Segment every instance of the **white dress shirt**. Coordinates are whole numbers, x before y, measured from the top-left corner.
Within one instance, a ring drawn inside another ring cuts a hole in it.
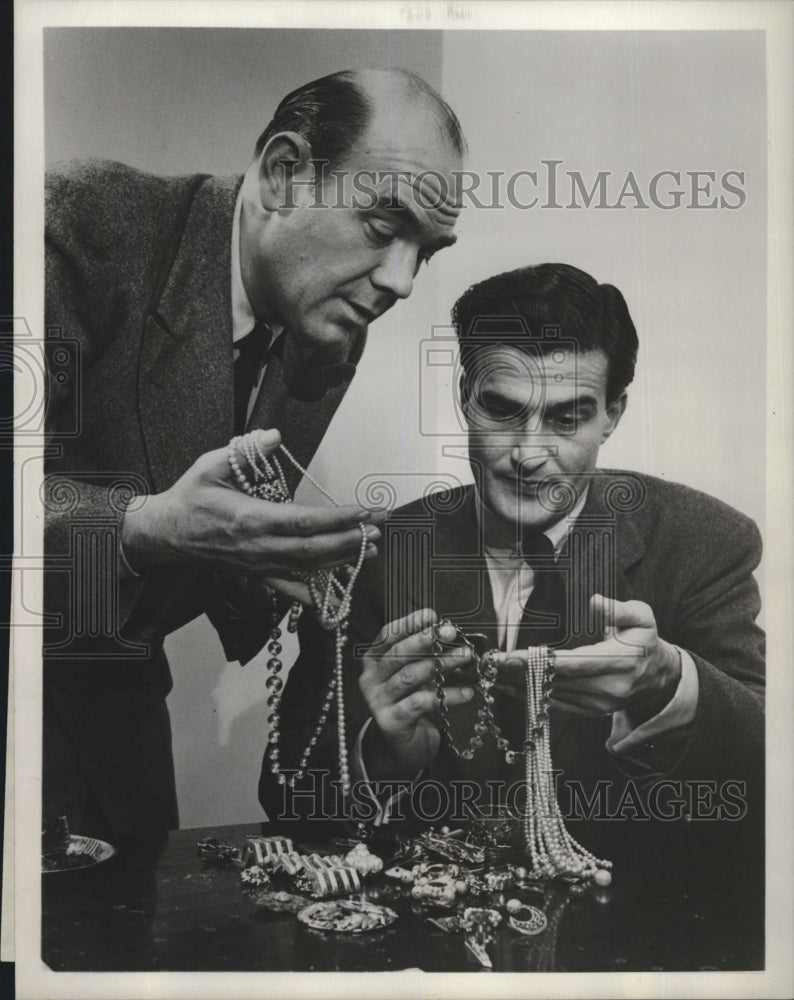
[[[251,180],[247,175],[238,193],[235,209],[232,233],[231,256],[231,293],[233,344],[236,344],[252,331],[256,322],[255,316],[245,289],[241,271],[240,254],[240,223],[244,191]],[[263,363],[251,391],[249,399],[246,420],[250,419],[261,385],[268,364]],[[274,323],[268,323],[273,335],[271,347],[284,332],[284,326]],[[239,351],[234,348],[234,362],[239,357]]]

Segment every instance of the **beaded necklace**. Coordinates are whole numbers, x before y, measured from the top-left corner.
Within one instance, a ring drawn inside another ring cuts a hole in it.
[[[360,551],[355,566],[347,567],[348,580],[344,584],[331,569],[297,574],[298,578],[307,584],[320,626],[335,634],[335,661],[334,670],[312,733],[294,772],[289,778],[283,773],[280,758],[280,707],[283,683],[279,675],[284,667],[278,655],[282,652],[277,596],[273,593],[273,622],[267,648],[269,654],[267,688],[272,692],[267,699],[269,714],[270,769],[280,784],[287,784],[292,788],[304,776],[306,766],[326,723],[334,697],[337,703],[337,724],[339,768],[343,794],[349,794],[351,786],[346,737],[343,680],[343,657],[353,588],[364,561],[368,542],[366,530],[362,523]],[[243,491],[250,496],[278,503],[291,503],[292,499],[277,455],[267,456],[253,433],[231,439],[228,451],[228,461],[237,482]],[[282,443],[279,450],[313,486],[336,506],[340,506],[330,493],[307,472]],[[295,632],[302,605],[296,601],[290,608],[288,631]],[[237,458],[238,447],[244,455],[252,477],[250,481],[243,471]]]
[[[523,818],[524,843],[532,864],[530,879],[548,879],[560,876],[575,879],[597,878],[600,884],[607,884],[611,862],[598,859],[575,840],[567,830],[551,783],[552,767],[550,747],[549,710],[554,675],[553,654],[547,646],[528,647],[525,678],[526,686],[526,727],[523,751],[514,750],[502,734],[493,714],[494,697],[490,692],[497,678],[496,650],[490,650],[480,657],[470,639],[447,619],[442,619],[433,628],[434,677],[442,734],[455,756],[470,761],[487,736],[492,736],[509,765],[519,761],[523,754],[525,769],[526,799]],[[482,700],[472,738],[464,748],[456,747],[452,736],[445,699],[441,655],[460,641],[472,651],[477,671],[476,687]],[[451,643],[441,639],[440,630],[446,627],[456,628],[457,638]]]
[[[494,660],[495,650],[490,650],[480,657],[469,637],[458,629],[449,619],[442,619],[432,627],[434,678],[439,706],[438,711],[441,722],[442,734],[455,755],[465,760],[471,760],[484,743],[485,737],[490,734],[494,737],[498,748],[503,751],[509,764],[516,760],[516,752],[510,749],[508,740],[504,738],[494,717],[492,708],[494,700],[491,690],[496,680],[497,670]],[[474,733],[467,746],[461,749],[456,746],[452,737],[445,698],[444,678],[441,666],[441,655],[458,641],[463,642],[471,651],[476,664],[477,674],[477,687],[483,702],[478,710],[478,721],[474,727]],[[456,639],[452,644],[442,641],[440,634],[441,628],[454,627],[457,633]]]

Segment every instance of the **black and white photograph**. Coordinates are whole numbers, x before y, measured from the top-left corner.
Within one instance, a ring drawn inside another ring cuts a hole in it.
[[[14,895],[4,894],[3,953],[16,958],[18,997],[263,996],[782,996],[791,995],[791,174],[791,6],[732,4],[227,4],[18,4],[17,63],[31,73],[17,164],[14,350],[13,776],[9,779]]]

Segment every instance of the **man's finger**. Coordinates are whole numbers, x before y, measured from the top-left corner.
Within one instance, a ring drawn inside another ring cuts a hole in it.
[[[569,678],[594,677],[614,672],[620,668],[621,659],[628,666],[635,658],[635,654],[629,654],[626,647],[621,645],[617,640],[612,639],[590,646],[569,650],[558,650],[553,653],[553,665],[556,679],[561,680]],[[523,685],[527,668],[526,653],[518,652],[502,655],[495,658],[500,681],[517,686]]]
[[[471,659],[458,650],[443,658],[434,658],[426,657],[405,663],[403,655],[395,649],[380,661],[379,668],[389,672],[383,687],[388,701],[394,702],[404,697],[410,692],[427,685],[430,690],[435,690],[435,682],[437,667],[444,674],[459,668],[463,660],[467,662]]]
[[[435,666],[432,659],[421,659],[398,667],[388,677],[382,687],[383,696],[388,703],[395,703],[417,690],[426,687],[430,690],[434,689],[431,683],[435,675]],[[393,665],[392,657],[390,656],[381,661],[381,665],[388,664]]]
[[[269,457],[276,451],[281,443],[281,434],[276,428],[270,429],[257,428],[251,431],[246,435],[251,442],[253,453],[259,459],[262,455]],[[236,449],[241,458],[246,459],[246,452],[237,444]]]
[[[254,565],[259,564],[265,571],[273,565],[292,570],[309,570],[336,566],[346,563],[356,563],[360,553],[362,538],[360,529],[353,528],[341,533],[318,535],[302,539],[273,536],[260,540],[259,546],[252,544],[251,560]],[[380,536],[378,529],[368,525],[365,529],[368,547],[373,546]]]
[[[444,699],[446,707],[455,707],[469,702],[474,696],[474,689],[469,686],[449,686],[444,688],[445,697]],[[436,702],[438,703],[437,695]]]
[[[413,725],[422,717],[438,710],[440,703],[435,692],[428,690],[420,690],[414,692],[406,698],[396,703],[393,710],[393,718],[402,725]],[[471,700],[474,695],[474,689],[470,687],[450,687],[445,689],[445,705],[450,706],[455,706],[463,704]]]
[[[416,632],[420,632],[436,621],[437,617],[435,611],[429,608],[424,608],[415,611],[401,618],[388,623],[379,631],[368,651],[367,656],[375,656],[387,651],[396,643]]]
[[[620,673],[633,667],[639,657],[645,655],[647,644],[642,641],[648,633],[638,629],[638,634],[624,633],[599,643],[570,650],[560,650],[555,652],[553,662],[556,675],[562,678],[593,677],[611,673]]]
[[[264,578],[263,582],[267,586],[293,601],[298,600],[304,607],[313,607],[313,600],[307,585],[299,581],[281,577],[268,576]]]
[[[196,465],[203,474],[213,476],[221,480],[227,485],[242,488],[229,460],[230,450],[228,446],[205,453],[198,459]],[[264,459],[269,459],[278,448],[281,442],[280,432],[275,429],[259,429],[251,432],[258,449],[252,446],[251,455],[255,458],[258,468],[263,469]],[[238,440],[231,448],[231,454],[240,470],[249,483],[253,482],[254,474],[248,459],[248,455]]]
[[[390,678],[408,665],[425,659],[432,665],[434,661],[433,652],[433,629],[429,627],[419,632],[414,632],[395,642],[378,654],[377,671],[380,677],[385,680]],[[441,654],[437,658],[442,671],[465,665],[471,661],[471,651],[466,647],[454,647]],[[372,656],[372,648],[367,655]]]
[[[363,522],[370,522],[372,515],[369,510],[351,505],[336,507],[325,507],[297,504],[278,504],[265,501],[257,501],[260,506],[260,515],[263,529],[274,535],[301,537],[307,537],[343,531]],[[262,509],[266,503],[267,509]]]
[[[564,680],[555,680],[554,694],[559,698],[574,702],[578,701],[593,708],[596,713],[616,709],[625,703],[631,692],[631,686],[629,677],[610,676],[581,678]]]
[[[505,681],[498,681],[493,686],[492,690],[495,692],[521,702],[525,702],[526,698],[526,690],[525,686],[512,683]]]

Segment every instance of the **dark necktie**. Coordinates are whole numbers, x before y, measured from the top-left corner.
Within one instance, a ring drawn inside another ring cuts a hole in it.
[[[524,608],[518,632],[516,650],[519,654],[530,646],[544,645],[558,647],[565,643],[567,628],[567,601],[565,581],[554,560],[554,548],[550,539],[542,533],[525,531],[521,539],[521,556],[533,571],[533,588]],[[526,711],[523,701],[497,692],[495,711],[503,733],[513,746],[519,746],[524,738],[526,722]],[[507,769],[510,775],[514,775],[514,769]],[[516,780],[511,776],[510,781]]]
[[[241,434],[246,431],[247,415],[252,389],[256,383],[272,340],[272,333],[269,327],[257,320],[253,330],[234,345],[239,353],[234,365],[234,424],[235,434]]]
[[[521,625],[521,644],[558,646],[564,643],[567,636],[567,595],[564,577],[556,565],[554,558],[554,548],[550,539],[544,534],[536,532],[524,532],[521,542],[521,555],[533,570],[534,578],[533,588],[524,610]]]

